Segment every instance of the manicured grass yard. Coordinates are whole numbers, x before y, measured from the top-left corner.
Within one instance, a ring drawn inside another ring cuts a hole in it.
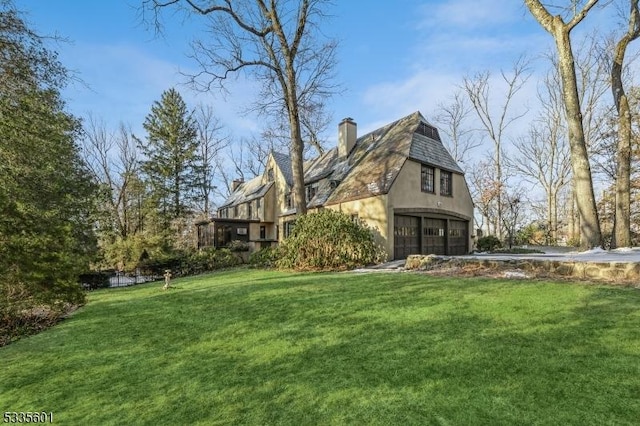
[[[638,424],[640,420],[640,291],[636,289],[565,283],[438,278],[414,274],[294,274],[248,270],[238,270],[173,281],[174,289],[161,291],[162,283],[90,293],[88,305],[55,328],[0,349],[0,408],[4,411],[53,411],[55,423],[80,425],[169,424],[451,424],[577,424]]]

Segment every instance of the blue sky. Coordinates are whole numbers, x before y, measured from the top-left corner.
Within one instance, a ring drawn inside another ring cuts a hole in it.
[[[349,116],[358,122],[359,132],[366,132],[419,109],[429,120],[439,102],[445,102],[465,75],[488,69],[497,72],[500,67],[508,67],[521,54],[537,55],[551,45],[551,39],[530,16],[520,1],[506,0],[443,0],[351,1],[339,0],[329,12],[332,16],[323,30],[340,41],[338,80],[346,90],[329,104],[336,124],[327,136],[329,142],[336,141],[333,133],[340,119]],[[184,85],[180,71],[194,70],[196,65],[188,58],[188,42],[197,32],[196,26],[168,14],[165,36],[160,38],[142,24],[137,9],[140,1],[130,0],[88,1],[66,0],[16,0],[17,7],[27,13],[27,19],[38,32],[66,36],[71,42],[54,45],[63,63],[76,72],[83,82],[74,84],[65,91],[70,111],[79,116],[94,115],[115,129],[120,121],[130,124],[136,133],[142,134],[142,123],[152,104],[164,90],[176,86],[191,107],[200,102],[212,105],[228,133],[237,138],[259,133],[260,128],[255,119],[239,114],[252,101],[255,91],[250,82],[239,80],[231,87],[229,95],[224,98],[220,93],[196,94]]]

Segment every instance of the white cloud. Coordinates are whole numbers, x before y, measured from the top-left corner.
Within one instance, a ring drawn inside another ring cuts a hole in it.
[[[74,84],[65,91],[65,96],[69,98],[75,109],[73,113],[80,116],[90,113],[106,122],[108,126],[115,128],[119,122],[129,123],[137,135],[143,136],[142,124],[154,101],[159,99],[163,91],[173,87],[179,90],[188,105],[194,108],[199,102],[212,105],[216,114],[225,128],[234,129],[235,133],[255,132],[258,126],[252,118],[241,115],[240,111],[250,103],[255,92],[254,84],[240,78],[229,83],[229,94],[225,97],[221,92],[197,93],[185,85],[187,78],[181,73],[194,73],[184,64],[176,63],[161,59],[141,47],[130,44],[99,45],[93,44],[81,44],[69,47],[61,58],[66,65],[77,73],[82,82]]]
[[[450,0],[438,3],[434,5],[430,3],[424,6],[421,11],[423,15],[420,25],[423,28],[427,27],[450,28],[454,27],[466,30],[481,27],[488,27],[512,22],[515,20],[522,9],[522,5],[518,2],[513,1],[495,0]]]
[[[418,110],[427,115],[440,102],[444,101],[452,92],[455,85],[457,76],[441,73],[431,70],[421,70],[407,78],[395,81],[389,81],[369,87],[364,93],[363,102],[367,108],[390,117],[399,118]]]

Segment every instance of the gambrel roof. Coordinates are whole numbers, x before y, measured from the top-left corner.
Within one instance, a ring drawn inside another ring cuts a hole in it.
[[[459,174],[464,173],[441,142],[437,129],[428,123],[419,111],[357,138],[353,148],[346,158],[338,158],[338,149],[334,148],[311,160],[305,162],[304,167],[305,173],[304,177],[306,185],[317,184],[315,197],[307,204],[311,208],[380,195],[388,193],[403,165],[409,159]],[[293,186],[290,157],[284,154],[272,152],[276,164],[280,169],[288,185]],[[226,206],[248,201],[247,197],[241,197],[229,204],[235,193],[223,204]],[[237,191],[245,192],[250,181],[238,187]],[[289,210],[286,214],[296,213]]]
[[[436,129],[427,122],[420,112],[416,112],[386,126],[359,137],[349,156],[345,159],[337,159],[337,148],[327,154],[333,161],[325,166],[333,171],[327,177],[339,184],[334,189],[328,188],[329,194],[324,193],[323,188],[319,188],[314,199],[310,203],[310,207],[327,204],[327,205],[384,194],[388,193],[392,185],[405,162],[409,158],[416,161],[456,173],[464,173],[443,145]],[[309,170],[305,175],[322,175],[327,173],[317,170]],[[325,163],[313,163],[313,167]]]

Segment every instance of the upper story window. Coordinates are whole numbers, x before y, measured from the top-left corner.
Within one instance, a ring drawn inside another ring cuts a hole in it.
[[[289,193],[285,194],[285,205],[287,209],[289,209],[293,208],[293,197],[290,191]]]
[[[441,170],[440,173],[440,195],[448,196],[452,196],[452,173],[447,171]]]
[[[423,192],[434,193],[435,191],[435,169],[430,166],[422,165],[421,172],[421,189]]]
[[[256,201],[256,209],[258,214],[260,214],[261,204],[261,198],[257,198]]]
[[[234,218],[237,218],[238,216],[238,206],[236,206],[238,205],[234,206]]]
[[[312,200],[315,195],[317,191],[317,185],[315,184],[311,184],[306,186],[306,201],[309,202]]]
[[[252,202],[250,201],[248,202],[247,203],[247,214],[248,218],[252,218],[253,216],[252,206]]]
[[[269,168],[267,172],[267,178],[269,182],[275,181],[274,180],[274,172],[273,168]]]

